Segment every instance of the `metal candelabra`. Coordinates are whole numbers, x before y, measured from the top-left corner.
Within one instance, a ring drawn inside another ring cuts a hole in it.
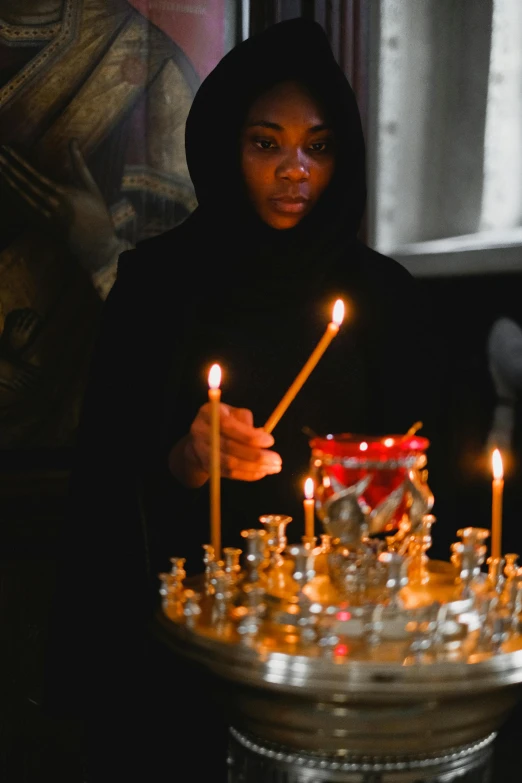
[[[495,736],[519,696],[522,679],[522,572],[515,553],[487,559],[488,530],[474,527],[460,528],[448,562],[428,558],[434,518],[423,453],[408,461],[400,483],[371,508],[364,495],[373,481],[378,481],[384,462],[348,486],[335,478],[334,461],[314,451],[311,456],[317,484],[316,510],[325,533],[289,545],[286,534],[291,517],[276,513],[259,517],[259,527],[243,530],[244,549],[224,548],[219,559],[209,544],[204,547],[204,572],[187,580],[182,557],[173,558],[170,573],[160,573],[162,604],[157,623],[166,643],[206,668],[223,687],[230,710],[229,783],[422,783],[486,783]]]

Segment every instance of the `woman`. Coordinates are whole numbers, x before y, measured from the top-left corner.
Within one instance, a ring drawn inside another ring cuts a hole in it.
[[[64,537],[64,561],[78,578],[70,583],[72,600],[82,599],[82,623],[76,630],[76,646],[89,645],[84,697],[100,699],[105,715],[128,714],[128,685],[149,704],[148,717],[155,712],[146,698],[156,691],[156,705],[173,704],[164,693],[176,674],[174,692],[180,717],[191,707],[198,731],[207,712],[189,689],[183,689],[185,665],[166,656],[166,668],[158,675],[160,651],[144,653],[147,626],[158,603],[158,572],[168,568],[170,556],[186,557],[188,573],[202,571],[202,545],[209,542],[208,507],[209,425],[207,372],[216,360],[223,370],[221,417],[222,545],[240,545],[240,530],[255,526],[262,513],[286,513],[295,519],[288,528],[289,541],[300,541],[303,480],[310,460],[306,429],[322,433],[334,431],[403,432],[417,419],[426,420],[429,404],[416,393],[427,363],[420,314],[426,309],[417,284],[400,265],[368,248],[356,238],[366,198],[364,142],[355,97],[318,24],[298,19],[278,24],[230,51],[201,85],[190,110],[186,130],[187,162],[198,200],[197,210],[180,226],[121,255],[118,277],[106,302],[101,333],[91,369],[70,492],[71,511]],[[347,321],[271,435],[262,430],[267,418],[312,351],[330,319],[332,302],[341,296],[348,307]],[[53,657],[63,674],[72,654]],[[69,648],[74,645],[73,626],[69,631]],[[77,684],[69,694],[80,700]]]

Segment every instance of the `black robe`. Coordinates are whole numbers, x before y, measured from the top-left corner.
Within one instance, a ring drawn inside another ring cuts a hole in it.
[[[70,488],[69,511],[62,537],[61,574],[54,615],[55,634],[50,656],[49,703],[58,711],[87,715],[98,729],[96,747],[115,747],[110,725],[126,726],[122,748],[134,737],[134,765],[144,736],[161,770],[161,747],[171,759],[178,738],[181,754],[194,726],[210,725],[205,742],[216,739],[215,754],[224,775],[224,729],[187,673],[189,666],[155,645],[149,631],[160,602],[158,572],[168,570],[170,557],[185,557],[188,574],[202,572],[202,544],[210,542],[208,484],[197,490],[184,488],[168,473],[168,450],[187,430],[208,393],[207,371],[215,360],[223,366],[222,402],[253,410],[255,425],[262,426],[324,333],[335,299],[343,297],[349,310],[338,334],[272,433],[284,464],[281,473],[253,483],[222,480],[222,546],[241,546],[240,530],[257,526],[260,514],[279,513],[294,517],[287,530],[290,543],[303,535],[302,504],[303,481],[308,472],[310,453],[305,427],[317,432],[404,433],[417,419],[426,423],[422,435],[432,436],[434,383],[429,377],[431,343],[430,312],[426,291],[401,265],[367,247],[355,238],[365,205],[364,146],[355,96],[335,61],[320,26],[299,19],[276,25],[227,54],[197,93],[187,124],[187,160],[200,205],[182,225],[121,255],[117,280],[105,304],[86,394]],[[288,231],[269,229],[253,214],[242,187],[237,164],[239,129],[251,101],[266,87],[283,78],[298,78],[318,94],[329,112],[338,141],[335,178],[309,219]],[[184,715],[189,734],[176,730],[173,748],[157,739],[175,714]],[[210,751],[204,755],[213,770],[217,762]]]

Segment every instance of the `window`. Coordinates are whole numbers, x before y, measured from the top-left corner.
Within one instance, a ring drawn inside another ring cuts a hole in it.
[[[378,250],[397,259],[418,276],[447,275],[522,270],[522,3],[518,0],[381,0],[373,4],[370,47],[371,58],[369,168],[371,201],[369,205],[369,243]]]

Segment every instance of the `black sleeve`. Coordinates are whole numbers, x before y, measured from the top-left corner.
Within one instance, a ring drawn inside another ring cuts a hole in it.
[[[118,639],[125,635],[130,649],[139,647],[138,629],[145,614],[148,583],[145,530],[139,502],[139,475],[146,446],[143,407],[147,405],[147,383],[152,384],[144,343],[146,339],[140,315],[144,305],[137,292],[139,259],[133,250],[120,256],[118,277],[103,307],[98,337],[93,353],[76,442],[74,462],[70,476],[66,511],[59,540],[56,589],[52,608],[46,672],[46,706],[53,712],[74,714],[83,712],[92,693],[93,681],[102,681],[102,670],[109,670],[118,650]]]
[[[371,258],[374,278],[369,287],[370,305],[368,309],[369,391],[368,416],[372,429],[377,434],[406,432],[416,421],[422,421],[423,427],[418,433],[430,438],[434,427],[437,399],[437,378],[433,376],[433,368],[436,364],[436,357],[441,348],[433,316],[434,308],[430,292],[419,279],[413,277],[407,270],[391,259],[375,254]]]
[[[169,390],[168,378],[180,355],[179,344],[184,344],[183,331],[184,310],[176,275],[157,275],[158,268],[149,255],[134,251],[121,255],[118,277],[104,305],[98,340],[93,354],[76,447],[76,458],[70,481],[68,508],[62,535],[58,575],[47,656],[44,707],[53,717],[80,718],[87,723],[89,743],[89,775],[100,769],[103,779],[119,779],[118,774],[158,780],[167,768],[172,752],[182,757],[193,738],[194,725],[207,739],[208,765],[226,770],[226,727],[208,699],[210,688],[203,673],[156,641],[152,632],[153,614],[159,603],[159,580],[149,557],[150,527],[158,521],[178,534],[170,509],[181,507],[180,498],[193,490],[183,488],[168,474],[167,459],[168,438],[164,436],[163,413]],[[159,498],[155,516],[143,502],[143,482],[160,474],[159,492],[153,489],[152,496]],[[153,535],[164,557],[173,555],[161,534]],[[181,703],[185,720],[175,726],[176,708],[169,719],[172,704]],[[162,499],[166,481],[172,491],[168,505]]]

